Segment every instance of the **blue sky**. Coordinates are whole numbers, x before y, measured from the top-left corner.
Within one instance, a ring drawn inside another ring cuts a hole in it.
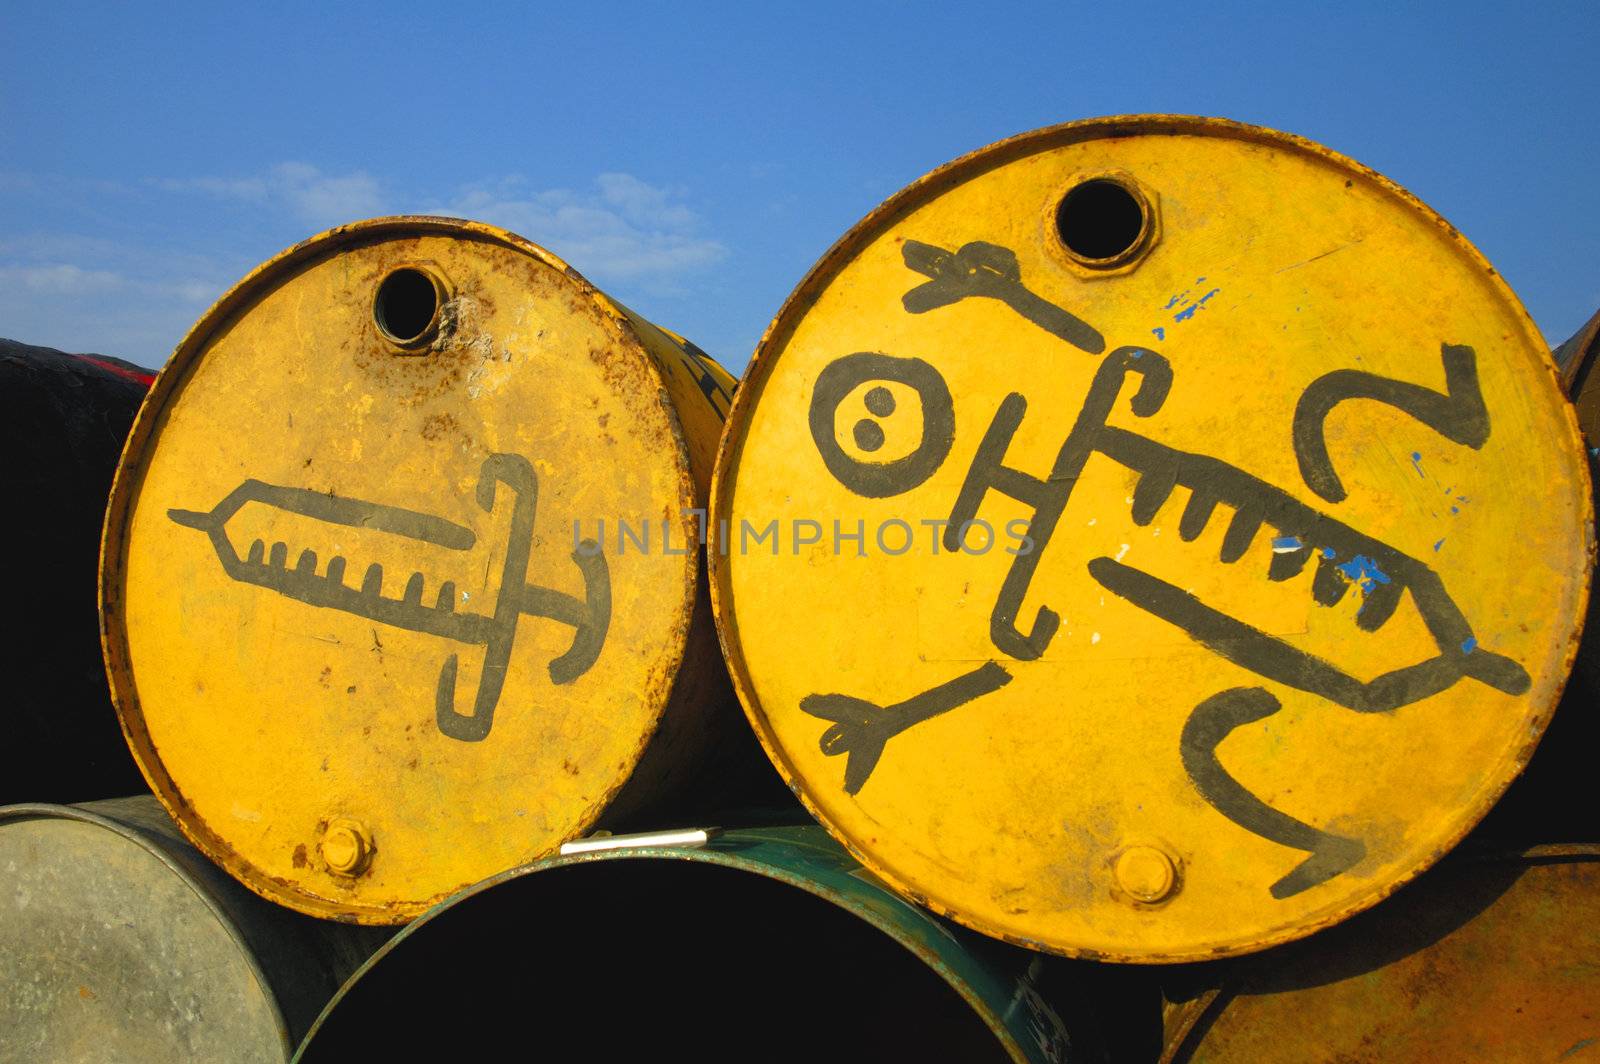
[[[1600,3],[1081,4],[927,3],[460,5],[395,1],[386,4],[156,5],[5,4],[0,24],[0,336],[160,364],[206,305],[260,260],[328,225],[389,212],[436,211],[496,221],[550,247],[645,316],[683,332],[738,371],[784,296],[840,234],[890,193],[947,160],[1015,132],[1084,116],[1159,111],[1222,115],[1307,135],[1386,173],[1442,212],[1500,268],[1551,341],[1566,338],[1600,305],[1600,111],[1592,65],[1600,50]]]

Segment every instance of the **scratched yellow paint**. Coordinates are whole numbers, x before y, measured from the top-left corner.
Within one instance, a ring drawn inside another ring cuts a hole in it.
[[[1435,860],[1478,820],[1529,757],[1571,667],[1592,558],[1588,479],[1576,430],[1542,339],[1504,282],[1450,226],[1381,176],[1300,139],[1214,120],[1154,117],[1080,123],[1027,135],[966,157],[893,197],[830,252],[780,311],[740,387],[713,485],[713,600],[741,699],[771,757],[829,829],[895,888],[979,930],[1067,954],[1156,963],[1246,952],[1308,933],[1373,903]],[[1151,204],[1153,242],[1111,270],[1070,257],[1055,224],[1057,203],[1079,182],[1108,174]],[[988,432],[1002,432],[1014,423],[1003,463],[1023,475],[989,485],[973,512],[996,532],[988,553],[934,548],[934,521],[950,518]],[[995,615],[1036,507],[1018,495],[1071,492],[1009,617]],[[1302,399],[1345,496],[1314,491],[1293,428]],[[1438,394],[1413,413],[1362,395],[1379,378]],[[1271,511],[1235,561],[1222,563],[1237,510]],[[1179,526],[1196,493],[1220,501],[1190,542]],[[1370,633],[1355,623],[1367,603],[1394,613]],[[1278,554],[1304,561],[1298,574],[1267,579]],[[1032,628],[1042,608],[1059,617],[1056,631]],[[775,520],[778,553],[755,535]],[[1110,389],[1103,417],[1085,409]],[[1082,460],[1051,472],[1068,449]]]
[[[511,234],[469,222],[401,217],[324,233],[261,267],[214,307],[177,350],[142,412],[115,488],[103,567],[106,648],[120,713],[135,753],[158,795],[200,847],[259,893],[308,913],[378,923],[401,921],[457,889],[552,850],[599,819],[664,717],[695,712],[674,680],[720,668],[710,625],[691,621],[697,599],[696,518],[680,511],[703,502],[716,436],[733,384],[724,370],[611,302],[555,257]],[[375,293],[397,269],[430,276],[444,295],[429,342],[405,349],[379,333]],[[650,550],[616,548],[617,520],[651,532]],[[510,644],[497,697],[488,668],[494,641]],[[602,519],[606,528],[598,556],[581,552]],[[506,559],[527,552],[520,578]]]

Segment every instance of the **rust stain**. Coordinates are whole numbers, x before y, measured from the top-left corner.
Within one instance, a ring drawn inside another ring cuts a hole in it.
[[[420,434],[425,440],[436,441],[455,430],[457,425],[455,417],[447,412],[442,412],[431,415],[424,421]]]

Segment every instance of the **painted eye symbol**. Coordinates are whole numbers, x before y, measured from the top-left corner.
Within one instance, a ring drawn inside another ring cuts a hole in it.
[[[829,472],[848,490],[871,499],[903,494],[925,482],[946,458],[955,438],[953,404],[945,379],[933,366],[921,360],[860,351],[840,358],[823,368],[815,383],[809,413],[809,425],[814,443]],[[835,427],[841,406],[865,384],[872,384],[861,400],[869,416],[857,419],[850,435],[860,453],[871,456],[885,448],[887,437],[884,426],[892,416],[897,421],[921,407],[921,434],[913,451],[888,461],[867,461],[847,453],[837,442]],[[915,395],[916,405],[904,402],[886,384],[902,384]]]
[[[852,435],[858,448],[867,453],[877,452],[885,443],[885,433],[879,422],[870,418],[863,418],[854,425]],[[879,385],[869,389],[864,398],[864,404],[869,412],[877,418],[887,418],[894,413],[897,404],[893,394],[888,388]]]

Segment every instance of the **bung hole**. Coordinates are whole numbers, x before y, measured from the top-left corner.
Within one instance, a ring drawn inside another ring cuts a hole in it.
[[[1145,205],[1129,189],[1119,182],[1104,178],[1096,178],[1084,182],[1071,189],[1059,204],[1056,214],[1056,225],[1060,238],[1069,251],[1082,260],[1094,263],[1113,263],[1137,246],[1147,225]]]
[[[392,273],[380,284],[374,304],[374,316],[380,331],[397,343],[410,343],[422,337],[434,322],[439,306],[438,292],[432,280],[420,270],[402,267]]]

